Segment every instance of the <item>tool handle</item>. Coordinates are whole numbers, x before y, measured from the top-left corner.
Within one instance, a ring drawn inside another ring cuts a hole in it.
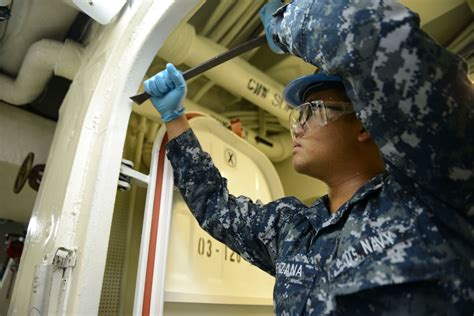
[[[183,72],[183,76],[186,81],[202,73],[227,61],[233,58],[262,45],[266,43],[266,39],[265,35],[261,35],[237,46],[210,59],[198,65]],[[137,104],[140,105],[151,97],[148,93],[144,92],[143,93],[130,97],[131,100]]]

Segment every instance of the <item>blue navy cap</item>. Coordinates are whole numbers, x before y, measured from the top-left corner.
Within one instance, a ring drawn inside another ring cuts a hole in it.
[[[317,74],[309,75],[298,78],[290,82],[285,88],[283,92],[283,96],[286,102],[292,106],[296,107],[303,103],[305,95],[309,88],[312,88],[318,85],[318,83],[331,82],[341,82],[342,84],[342,79],[338,76],[327,75],[323,73],[319,73]]]

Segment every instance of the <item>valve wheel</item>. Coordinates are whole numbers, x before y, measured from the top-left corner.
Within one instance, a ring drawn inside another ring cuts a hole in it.
[[[28,179],[30,172],[31,172],[34,160],[34,153],[30,152],[26,157],[21,166],[16,178],[13,190],[15,194],[17,194],[21,191],[25,184]]]
[[[38,164],[33,167],[28,177],[28,183],[31,188],[35,191],[39,190],[40,185],[43,175],[45,169],[45,165],[43,164]]]

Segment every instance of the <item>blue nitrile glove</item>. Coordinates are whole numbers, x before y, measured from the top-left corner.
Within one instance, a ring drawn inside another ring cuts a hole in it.
[[[267,3],[260,9],[259,14],[261,20],[264,28],[267,41],[269,48],[274,52],[278,54],[283,54],[284,52],[277,46],[273,40],[271,26],[272,14],[284,4],[280,0],[271,0]]]
[[[152,104],[153,104],[160,114],[162,119],[165,123],[169,122],[183,115],[185,110],[183,106],[183,101],[186,95],[187,89],[186,82],[181,73],[177,70],[173,64],[168,63],[165,70],[162,71],[144,82],[144,89],[151,97]]]

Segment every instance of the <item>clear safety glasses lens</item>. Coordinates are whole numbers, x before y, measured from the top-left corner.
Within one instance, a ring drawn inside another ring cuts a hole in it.
[[[293,139],[298,135],[306,133],[309,131],[316,131],[344,115],[354,113],[350,102],[338,102],[317,100],[315,101],[306,102],[295,108],[290,113],[289,122],[291,135]]]

